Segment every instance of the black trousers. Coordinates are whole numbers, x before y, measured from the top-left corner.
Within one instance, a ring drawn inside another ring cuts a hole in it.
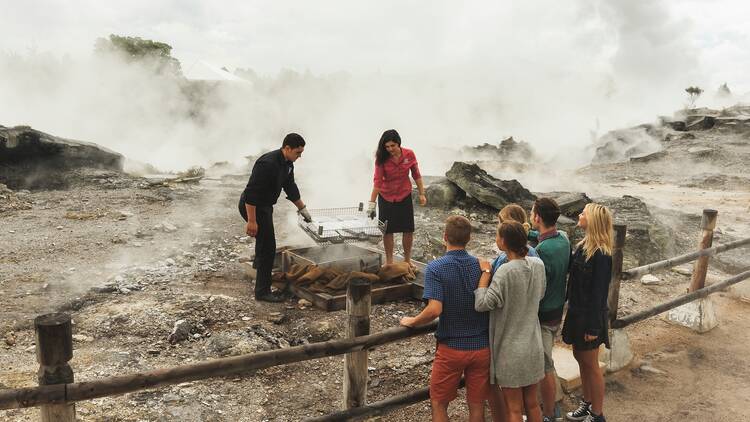
[[[270,293],[272,281],[271,276],[275,258],[276,250],[275,232],[273,222],[273,206],[258,206],[256,209],[256,219],[258,226],[258,232],[256,237],[254,265],[257,273],[255,283],[255,297]]]

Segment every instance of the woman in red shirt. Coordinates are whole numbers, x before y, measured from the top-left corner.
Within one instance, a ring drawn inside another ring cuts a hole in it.
[[[384,246],[386,254],[386,264],[393,264],[394,238],[393,233],[402,233],[402,240],[404,251],[404,261],[411,264],[411,257],[414,227],[414,218],[412,198],[412,185],[409,179],[409,171],[419,190],[419,202],[423,207],[426,203],[426,199],[424,187],[415,154],[412,150],[401,147],[401,138],[396,130],[391,129],[384,132],[380,139],[376,153],[374,184],[368,208],[368,214],[371,218],[375,218],[375,202],[377,197],[378,211],[378,219],[386,224],[386,232],[384,236]]]

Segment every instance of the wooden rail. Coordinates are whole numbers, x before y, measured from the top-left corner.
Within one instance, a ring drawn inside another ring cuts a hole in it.
[[[750,270],[748,270],[710,286],[688,293],[670,301],[616,320],[611,324],[612,328],[623,328],[627,326],[654,316],[698,299],[706,297],[711,294],[725,289],[730,286],[750,278]]]
[[[621,274],[622,280],[634,279],[647,274],[660,270],[674,267],[681,264],[693,261],[701,257],[706,257],[715,255],[722,252],[738,248],[744,246],[750,245],[750,238],[746,238],[730,242],[722,245],[700,250],[657,262],[623,271]]]
[[[247,371],[267,368],[280,365],[371,349],[376,346],[436,331],[437,321],[423,326],[413,328],[395,327],[377,333],[350,339],[333,340],[288,348],[232,357],[217,359],[199,363],[155,370],[129,375],[110,377],[95,381],[60,384],[8,390],[0,390],[0,410],[72,402],[127,393],[154,387],[191,381],[239,374]]]
[[[323,422],[346,421],[365,416],[369,417],[382,415],[398,409],[404,407],[430,399],[429,392],[429,386],[415,391],[390,397],[384,400],[359,407],[333,413],[313,418],[304,419],[304,422]],[[465,387],[465,380],[462,377],[458,389]]]
[[[160,386],[233,375],[280,365],[345,354],[344,377],[344,410],[308,421],[334,421],[382,414],[429,398],[429,388],[396,396],[371,404],[366,404],[367,370],[367,352],[377,346],[436,331],[438,321],[416,328],[394,327],[375,334],[369,334],[369,319],[371,304],[371,286],[364,282],[352,282],[347,291],[347,312],[349,316],[348,338],[202,362],[85,382],[73,382],[73,374],[68,362],[72,356],[72,335],[69,316],[62,314],[43,315],[35,320],[37,339],[37,358],[40,366],[38,387],[0,390],[0,410],[41,406],[43,422],[75,422],[75,402],[85,400],[122,394]],[[627,226],[615,225],[612,274],[608,299],[610,327],[619,329],[724,289],[750,277],[749,270],[708,287],[703,287],[709,256],[750,244],[750,238],[740,240],[716,247],[711,247],[717,212],[712,210],[704,210],[699,251],[628,270],[622,271],[623,253]],[[617,319],[621,280],[631,279],[654,271],[697,260],[689,293],[663,304]]]

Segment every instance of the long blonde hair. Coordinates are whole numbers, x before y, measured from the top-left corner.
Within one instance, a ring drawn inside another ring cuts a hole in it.
[[[515,221],[522,225],[527,235],[531,227],[528,221],[527,215],[525,211],[522,207],[517,204],[513,203],[506,206],[502,208],[498,214],[499,224],[510,221]]]
[[[584,210],[587,222],[586,232],[583,240],[579,242],[577,246],[583,248],[587,261],[599,250],[606,255],[612,255],[613,240],[613,219],[612,214],[608,208],[602,205],[595,203],[590,203],[585,206]]]

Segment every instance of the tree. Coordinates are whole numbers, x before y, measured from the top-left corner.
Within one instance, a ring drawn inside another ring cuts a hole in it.
[[[691,86],[685,89],[685,90],[688,94],[688,108],[694,108],[695,103],[698,97],[702,94],[703,91],[704,90],[696,86]]]
[[[130,62],[144,62],[149,61],[156,65],[158,71],[168,73],[177,76],[182,76],[181,65],[178,59],[171,56],[172,47],[168,44],[161,42],[136,37],[120,36],[112,34],[107,38],[98,38],[95,44],[95,52],[101,54],[117,54],[123,57]]]

